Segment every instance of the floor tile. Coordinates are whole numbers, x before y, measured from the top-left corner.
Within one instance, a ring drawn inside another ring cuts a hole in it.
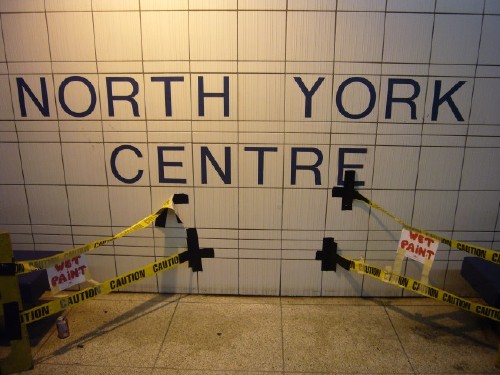
[[[308,372],[355,373],[374,373],[397,374],[413,372],[383,307],[315,305],[289,306],[283,305],[283,331],[285,366],[285,371]]]
[[[337,297],[282,297],[280,302],[284,305],[339,305],[362,306],[383,306],[384,304],[382,298],[366,298],[352,297],[354,298],[346,297],[339,298]]]
[[[35,356],[36,365],[41,364],[61,364],[139,367],[153,367],[157,355],[174,311],[177,302],[165,301],[165,297],[158,294],[155,298],[142,301],[124,300],[120,298],[113,300],[92,300],[71,309],[67,315],[70,329],[70,336],[65,339],[59,339],[54,332]]]
[[[25,372],[22,374],[37,375],[45,375],[49,374],[54,375],[72,375],[76,374],[95,375],[139,375],[150,374],[153,368],[129,367],[111,367],[93,366],[87,365],[87,366],[71,364],[63,365],[65,364],[37,364],[33,370]]]
[[[213,370],[180,370],[161,368],[155,368],[151,375],[212,375],[210,374],[217,375],[265,375],[282,374],[282,371],[277,372],[271,371],[273,372],[266,371],[262,372],[262,371],[225,371]]]
[[[155,367],[161,367],[182,370],[235,370],[258,371],[282,371],[282,347],[280,306],[270,304],[213,304],[179,303]]]
[[[280,305],[280,297],[269,297],[247,296],[209,295],[184,295],[180,300],[181,303],[204,303],[227,304],[269,304]]]
[[[499,340],[499,336],[495,331],[495,325],[489,320],[477,317],[470,313],[459,310],[451,306],[391,306],[386,308],[396,331],[415,371],[420,374],[442,373],[500,373],[500,369],[494,367]]]

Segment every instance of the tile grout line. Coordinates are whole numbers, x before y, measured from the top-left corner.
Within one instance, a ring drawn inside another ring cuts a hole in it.
[[[285,374],[285,351],[284,332],[283,312],[283,303],[281,295],[279,298],[280,314],[281,338],[282,358],[282,373]]]
[[[385,313],[397,338],[402,350],[406,357],[407,361],[407,362],[410,366],[414,374],[418,373],[414,367],[408,354],[395,327],[391,318],[387,310],[387,305],[385,304],[383,305],[384,311]],[[408,298],[406,297],[397,297],[400,298]]]
[[[183,296],[182,294],[178,294],[178,298],[175,301],[175,305],[174,310],[171,317],[166,330],[164,336],[158,349],[158,351],[152,367],[151,373],[153,372],[156,367],[162,349],[166,340],[169,331],[176,314],[179,303]]]

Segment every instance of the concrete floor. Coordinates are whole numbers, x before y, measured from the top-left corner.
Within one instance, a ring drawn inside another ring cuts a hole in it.
[[[71,334],[67,339],[59,339],[53,327],[33,350],[35,368],[26,374],[153,374],[307,374],[311,373],[356,374],[481,374],[500,373],[495,366],[499,337],[497,327],[489,321],[432,300],[420,298],[393,299],[240,297],[219,296],[113,293],[72,308],[67,315]]]

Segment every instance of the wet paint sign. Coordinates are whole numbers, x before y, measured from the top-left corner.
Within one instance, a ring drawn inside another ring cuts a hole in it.
[[[405,250],[405,256],[409,258],[417,261],[423,264],[429,261],[433,261],[437,251],[439,243],[439,241],[420,233],[405,229],[402,229],[401,235],[399,243],[399,248]]]
[[[52,267],[47,268],[48,279],[52,292],[55,293],[81,283],[87,280],[89,276],[87,261],[84,255],[79,255],[59,263]]]

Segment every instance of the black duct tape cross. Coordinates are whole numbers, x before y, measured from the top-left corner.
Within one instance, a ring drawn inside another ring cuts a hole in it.
[[[323,238],[323,243],[322,250],[316,252],[316,260],[321,260],[321,271],[336,271],[336,265],[339,265],[346,270],[350,270],[351,266],[351,262],[337,254],[337,244],[334,240],[334,238],[328,237]]]
[[[155,227],[165,227],[166,225],[167,217],[169,209],[167,208],[162,208],[159,215],[155,220]],[[189,198],[187,194],[174,194],[172,200],[174,204],[188,204],[189,202]],[[178,223],[182,223],[182,222],[178,216],[177,214],[176,217]]]
[[[332,190],[332,197],[342,197],[342,201],[341,210],[352,210],[352,203],[354,199],[360,200],[364,201],[368,203],[368,199],[355,190],[355,170],[346,170],[344,177],[344,187],[334,187]]]
[[[186,228],[188,250],[179,254],[179,259],[180,263],[188,262],[189,267],[191,268],[193,272],[203,271],[202,262],[202,258],[214,258],[214,248],[199,248],[199,242],[196,228]],[[159,215],[155,221],[155,227],[165,227],[169,209],[165,208],[160,211]],[[189,204],[189,198],[187,194],[174,194],[172,200],[174,204]],[[177,215],[176,216],[178,223],[183,223]]]
[[[178,255],[180,263],[187,261],[189,266],[193,272],[203,271],[202,262],[202,258],[214,258],[214,248],[202,248],[200,249],[199,245],[198,236],[196,228],[186,228],[187,238],[187,244],[188,250]]]

